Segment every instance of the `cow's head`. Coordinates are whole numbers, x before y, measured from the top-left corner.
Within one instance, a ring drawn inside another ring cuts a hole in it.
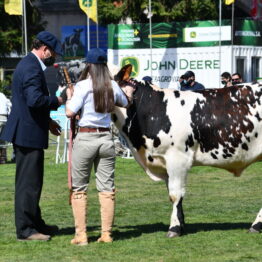
[[[125,84],[130,80],[130,76],[132,72],[132,66],[133,65],[129,64],[121,68],[121,70],[114,76],[114,80],[121,86]]]
[[[75,33],[80,35],[80,34],[83,30],[83,28],[77,28],[73,30]]]
[[[130,86],[134,88],[135,90],[140,86],[140,82],[139,82],[133,78],[130,77],[132,72],[132,65],[130,64],[123,66],[119,72],[114,76],[114,79],[122,89],[126,87],[126,86]]]
[[[118,84],[127,96],[127,97],[131,99],[137,87],[137,81],[133,79],[130,78],[130,76],[132,72],[132,66],[133,65],[129,64],[121,68],[121,69],[114,77],[114,79]]]

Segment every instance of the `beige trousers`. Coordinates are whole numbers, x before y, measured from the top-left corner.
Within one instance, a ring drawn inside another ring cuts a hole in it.
[[[109,132],[96,132],[92,133],[80,132],[77,135],[74,142],[72,154],[72,187],[73,191],[87,191],[90,178],[91,172],[92,167],[94,166],[95,175],[96,179],[96,187],[99,192],[113,192],[115,187],[114,182],[115,156],[115,152],[114,143],[112,138],[112,134],[108,131]]]

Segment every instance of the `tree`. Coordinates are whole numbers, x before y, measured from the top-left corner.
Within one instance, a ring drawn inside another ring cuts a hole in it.
[[[22,21],[23,17],[16,15],[10,15],[5,12],[4,7],[4,1],[0,1],[0,14],[1,18],[0,31],[0,56],[4,56],[9,55],[13,52],[20,54],[22,53]],[[27,26],[28,40],[28,44],[31,45],[32,36],[38,32],[44,30],[45,22],[41,22],[41,15],[37,8],[33,6],[32,2],[35,0],[31,0],[32,1],[26,1]]]
[[[160,22],[186,21],[199,20],[217,20],[219,13],[219,0],[200,0],[158,0],[156,1],[152,0],[152,6],[153,22],[157,23]],[[98,0],[99,20],[101,24],[118,23],[126,20],[127,17],[131,18],[134,23],[147,23],[148,21],[146,10],[148,10],[148,0]],[[223,19],[231,19],[231,14],[232,6],[226,6],[223,0]],[[235,16],[242,17],[246,17],[249,15],[244,11],[238,8],[237,3],[235,6]]]

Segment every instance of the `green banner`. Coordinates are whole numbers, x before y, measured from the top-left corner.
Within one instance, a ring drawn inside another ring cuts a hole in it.
[[[261,32],[262,28],[262,21],[244,20],[237,20],[237,22],[235,25],[234,36],[234,40],[233,44],[236,45],[245,45],[258,46],[262,46],[262,36]]]
[[[200,21],[184,22],[162,23],[152,23],[152,48],[165,48],[188,47],[218,46],[221,39],[221,44],[222,45],[231,45],[231,38],[232,34],[231,27],[231,20],[223,20],[220,28],[218,21]],[[137,49],[150,48],[150,31],[149,24],[142,24],[124,25],[108,25],[108,47],[111,49]],[[233,44],[238,45],[262,45],[261,32],[261,21],[241,20],[236,20],[235,23]],[[221,33],[221,38],[220,37],[220,31]]]

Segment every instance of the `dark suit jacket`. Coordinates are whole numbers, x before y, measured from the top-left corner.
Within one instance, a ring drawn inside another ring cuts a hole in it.
[[[57,96],[49,96],[49,92],[46,83],[44,73],[38,60],[34,54],[30,53],[21,60],[17,66],[13,76],[12,87],[12,107],[10,115],[1,136],[1,139],[8,141],[20,146],[32,148],[48,148],[48,139],[50,115],[50,110],[56,110],[59,106]]]

